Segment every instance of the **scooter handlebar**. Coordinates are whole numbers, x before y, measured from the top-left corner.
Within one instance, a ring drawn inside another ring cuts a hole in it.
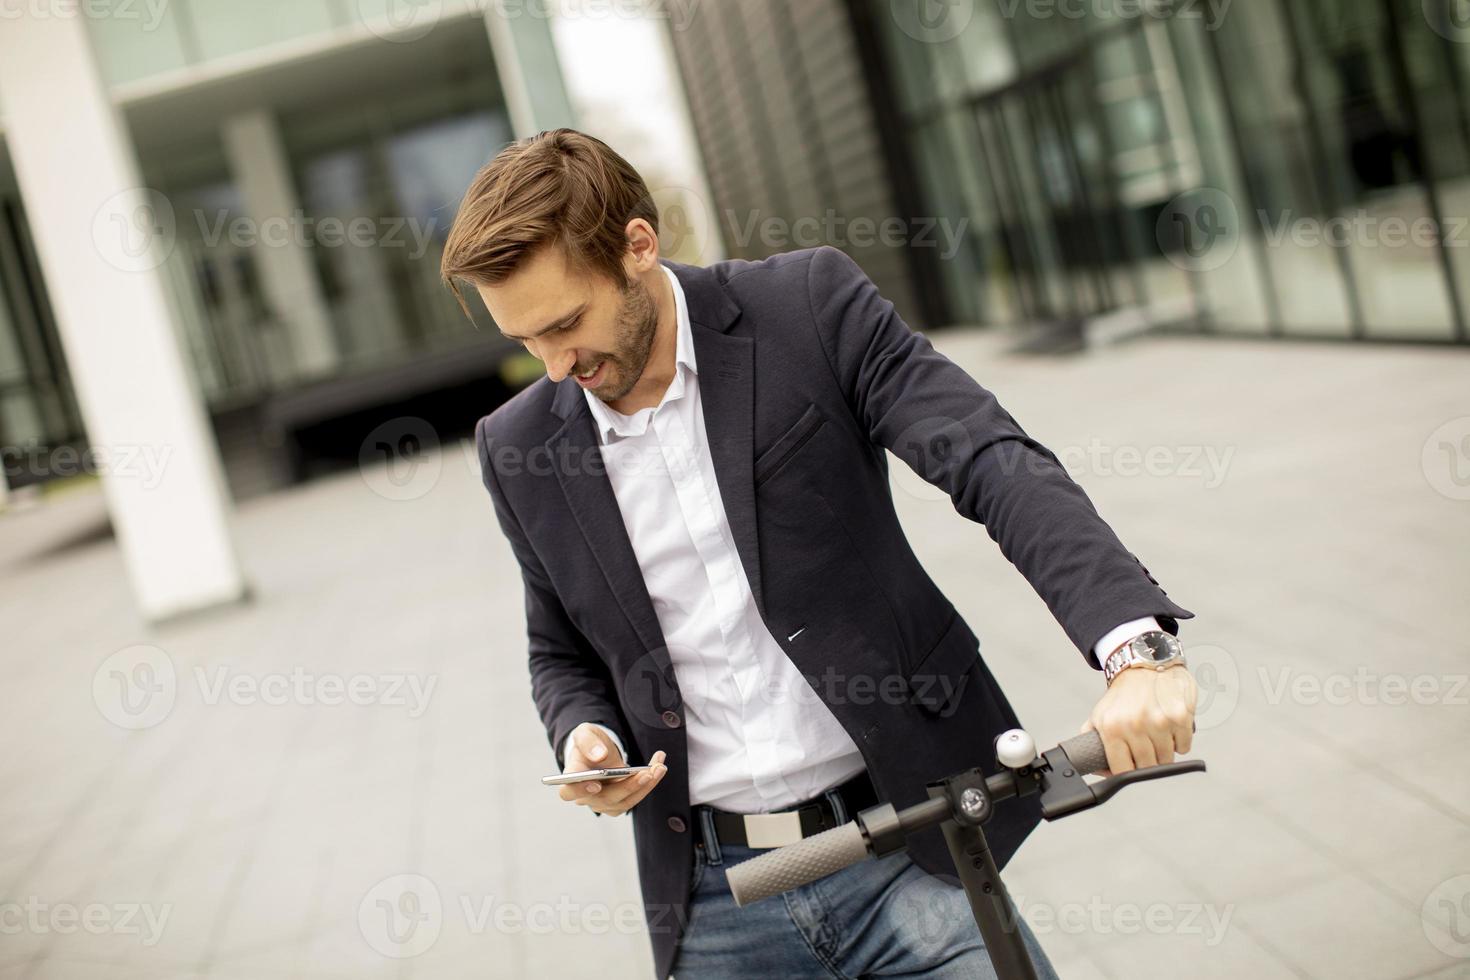
[[[870,857],[866,837],[857,822],[853,821],[740,863],[729,869],[727,879],[737,906],[743,906],[815,881]],[[1080,774],[1086,775],[1108,767],[1100,736],[1094,731],[1088,731],[1063,741],[1060,746]]]
[[[1059,743],[1059,747],[1065,752],[1072,764],[1081,775],[1089,775],[1107,768],[1107,758],[1101,738],[1095,730],[1089,730]]]
[[[742,906],[810,883],[864,860],[869,856],[865,835],[854,821],[739,863],[728,871],[727,879],[737,906]]]

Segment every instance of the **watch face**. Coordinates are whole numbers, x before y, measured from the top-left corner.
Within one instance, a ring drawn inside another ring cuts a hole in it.
[[[1145,661],[1156,663],[1163,663],[1175,658],[1176,652],[1168,636],[1157,633],[1150,633],[1137,637],[1133,642],[1133,652]]]

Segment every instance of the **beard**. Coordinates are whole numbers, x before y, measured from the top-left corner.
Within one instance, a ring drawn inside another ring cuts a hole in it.
[[[657,327],[657,308],[651,292],[642,280],[634,278],[620,285],[620,303],[616,323],[615,350],[595,357],[588,365],[578,365],[574,371],[581,374],[601,361],[606,361],[606,378],[592,393],[606,403],[614,402],[628,395],[644,372],[651,354]]]

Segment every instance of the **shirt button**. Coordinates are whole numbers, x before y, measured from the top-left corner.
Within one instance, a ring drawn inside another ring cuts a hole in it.
[[[681,833],[686,830],[686,822],[680,817],[676,815],[668,818],[667,823],[670,829],[676,832]]]
[[[666,710],[662,713],[661,717],[666,726],[670,728],[679,728],[682,722],[678,713],[672,710]]]

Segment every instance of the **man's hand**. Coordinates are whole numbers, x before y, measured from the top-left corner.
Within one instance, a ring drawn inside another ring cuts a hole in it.
[[[1191,747],[1197,695],[1196,682],[1183,664],[1160,670],[1140,668],[1125,669],[1115,677],[1107,692],[1096,705],[1082,731],[1096,730],[1102,738],[1109,765],[1107,775],[1174,761],[1174,753],[1187,754]]]
[[[607,782],[593,781],[568,784],[559,788],[561,798],[590,808],[606,815],[621,815],[636,805],[654,788],[668,771],[663,762],[666,754],[659,750],[650,761],[653,770]],[[573,730],[570,747],[566,753],[564,773],[621,766],[627,764],[615,743],[596,725],[583,723]]]

